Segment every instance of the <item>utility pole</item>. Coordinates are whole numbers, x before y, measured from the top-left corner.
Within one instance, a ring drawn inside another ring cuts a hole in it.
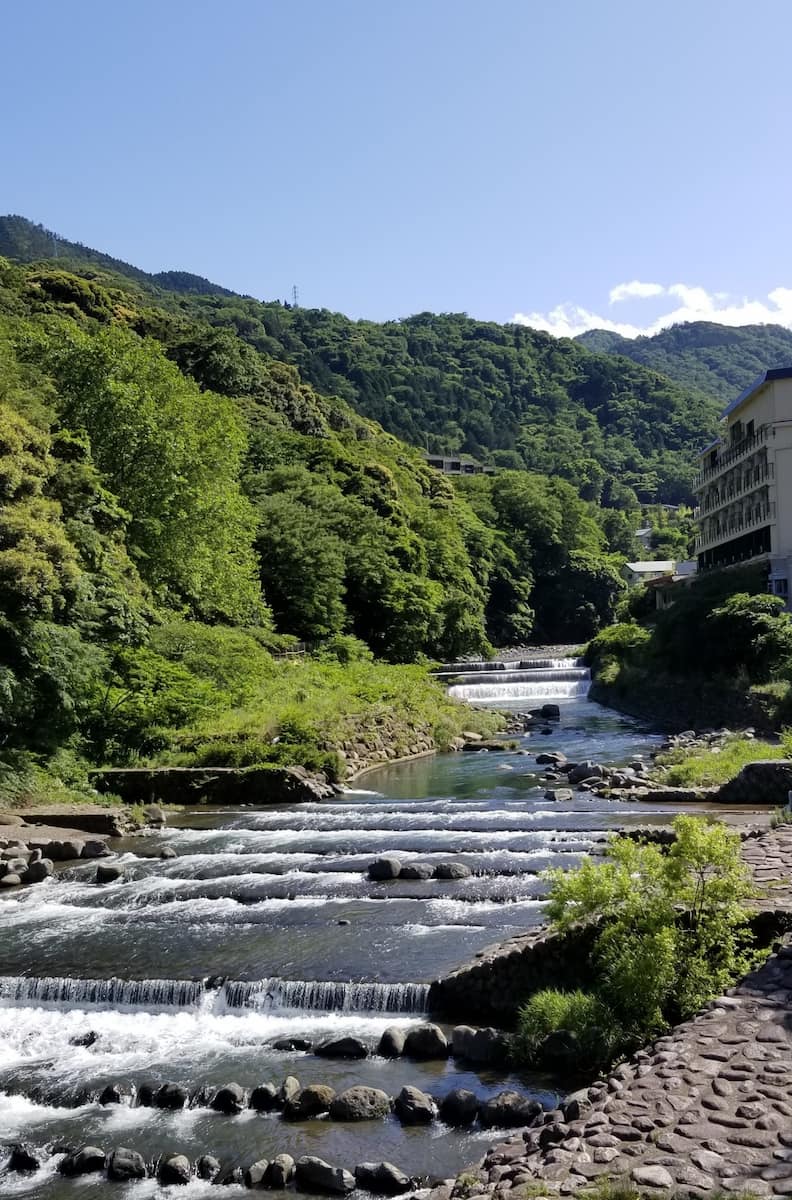
[[[298,288],[296,284],[294,284],[292,290],[292,304],[293,308],[299,307],[299,295]]]

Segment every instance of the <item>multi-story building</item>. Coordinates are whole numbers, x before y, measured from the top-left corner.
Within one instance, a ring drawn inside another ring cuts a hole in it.
[[[699,470],[693,486],[697,496],[696,518],[698,527],[696,549],[699,571],[761,561],[768,563],[770,590],[788,600],[792,568],[792,366],[768,370],[729,405],[723,413],[724,426],[721,435],[699,455]]]

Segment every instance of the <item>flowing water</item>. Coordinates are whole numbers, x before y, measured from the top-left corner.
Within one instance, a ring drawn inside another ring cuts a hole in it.
[[[541,1082],[448,1062],[330,1060],[271,1045],[280,1038],[305,1038],[312,1044],[349,1033],[375,1046],[384,1028],[425,1018],[429,984],[484,948],[541,921],[544,867],[571,866],[608,831],[627,824],[670,820],[671,810],[611,802],[580,793],[569,803],[549,803],[535,753],[558,748],[569,757],[621,763],[649,752],[654,741],[634,724],[585,700],[586,672],[575,660],[545,659],[523,669],[516,663],[448,671],[456,693],[520,709],[551,696],[561,704],[561,722],[519,739],[521,752],[451,754],[384,768],[332,803],[281,807],[184,811],[162,832],[117,843],[126,881],[98,888],[91,863],[61,868],[52,880],[0,898],[0,1143],[22,1140],[49,1150],[44,1167],[32,1176],[0,1171],[0,1194],[59,1199],[108,1191],[142,1200],[163,1191],[152,1181],[131,1185],[61,1180],[56,1174],[57,1144],[134,1147],[151,1160],[164,1151],[214,1154],[231,1166],[280,1153],[313,1153],[352,1170],[357,1162],[390,1159],[411,1174],[443,1177],[479,1157],[493,1133],[453,1131],[441,1125],[402,1129],[395,1119],[347,1125],[320,1120],[294,1125],[272,1115],[219,1116],[197,1092],[233,1080],[247,1088],[294,1073],[303,1083],[371,1084],[394,1095],[407,1083],[439,1096],[460,1085],[485,1096],[513,1085],[554,1103],[555,1093]],[[158,1084],[181,1082],[194,1097],[191,1107],[175,1114],[128,1104],[101,1106],[96,1097],[107,1083]],[[473,869],[470,879],[370,883],[365,870],[374,856],[383,853],[431,864],[453,859]],[[213,1189],[194,1181],[185,1194],[207,1197]],[[165,843],[176,849],[176,859],[158,857]]]

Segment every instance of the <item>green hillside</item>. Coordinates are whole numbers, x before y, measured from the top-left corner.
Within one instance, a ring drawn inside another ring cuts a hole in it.
[[[780,325],[751,325],[731,327],[708,322],[691,322],[673,326],[651,337],[626,338],[605,330],[593,330],[579,336],[578,342],[590,351],[623,356],[662,373],[683,387],[710,395],[725,405],[768,368],[791,365],[792,361],[792,331]]]
[[[383,323],[353,320],[326,310],[309,310],[232,295],[201,280],[206,287],[174,290],[171,275],[148,276],[93,251],[59,240],[70,249],[72,266],[104,288],[131,293],[135,330],[157,336],[180,365],[190,367],[180,355],[181,323],[198,321],[244,341],[256,354],[296,365],[303,380],[322,394],[336,396],[412,445],[434,451],[464,451],[495,465],[557,476],[572,483],[582,497],[619,509],[653,501],[677,503],[689,498],[694,452],[713,435],[719,405],[699,391],[673,383],[657,371],[522,327],[477,321],[462,314],[423,314]],[[19,218],[1,218],[0,243],[9,257],[28,262],[51,255],[51,235]]]

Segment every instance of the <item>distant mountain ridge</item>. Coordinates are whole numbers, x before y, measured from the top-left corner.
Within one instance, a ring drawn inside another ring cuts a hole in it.
[[[0,255],[25,262],[41,260],[63,259],[64,266],[90,263],[142,283],[184,294],[234,296],[238,294],[193,273],[177,270],[148,273],[127,263],[77,242],[70,241],[19,215],[9,214],[0,217]]]
[[[780,325],[749,325],[734,327],[705,321],[677,324],[654,335],[630,339],[612,331],[593,329],[574,339],[592,352],[619,355],[656,370],[680,384],[710,395],[727,404],[765,370],[792,364],[792,331]]]

